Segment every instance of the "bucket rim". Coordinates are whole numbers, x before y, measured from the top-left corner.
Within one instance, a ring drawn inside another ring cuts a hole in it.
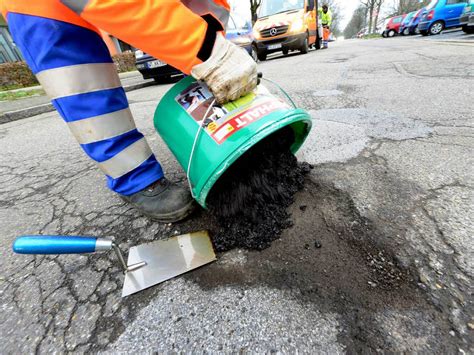
[[[297,108],[288,113],[282,118],[276,122],[269,123],[268,125],[261,127],[257,133],[249,137],[239,145],[238,149],[233,150],[224,161],[219,164],[209,175],[206,182],[202,186],[199,192],[195,191],[196,198],[195,199],[202,207],[206,209],[206,200],[209,193],[216,182],[225,172],[236,161],[252,147],[257,143],[283,127],[289,126],[300,121],[306,123],[306,129],[299,144],[295,147],[294,143],[291,148],[292,153],[296,153],[302,145],[306,139],[312,126],[312,120],[308,112],[302,109]]]

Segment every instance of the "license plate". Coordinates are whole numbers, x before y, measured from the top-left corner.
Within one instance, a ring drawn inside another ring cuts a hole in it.
[[[280,43],[276,44],[272,44],[267,46],[268,51],[269,50],[280,49],[282,46],[282,44]]]
[[[161,67],[166,65],[167,64],[159,60],[155,60],[147,63],[147,67],[151,69],[154,68]]]

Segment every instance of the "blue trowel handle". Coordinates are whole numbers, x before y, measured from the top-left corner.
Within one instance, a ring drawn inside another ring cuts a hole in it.
[[[91,253],[101,251],[110,250],[112,247],[112,240],[91,237],[69,236],[21,236],[14,241],[13,246],[13,252],[21,254],[68,254]]]

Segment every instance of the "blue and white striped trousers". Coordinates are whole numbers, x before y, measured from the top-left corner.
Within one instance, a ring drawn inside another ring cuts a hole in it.
[[[87,155],[94,160],[106,176],[109,189],[123,195],[132,195],[163,177],[163,171],[143,136],[136,128],[125,93],[106,45],[98,34],[88,29],[60,21],[39,17],[14,13],[8,13],[7,19],[14,41],[20,49],[27,63],[40,82],[56,108]],[[45,144],[50,137],[45,137]]]

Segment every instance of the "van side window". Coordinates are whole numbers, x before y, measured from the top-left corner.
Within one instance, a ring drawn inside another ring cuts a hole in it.
[[[315,6],[315,0],[308,0],[308,8],[311,10],[313,10]]]
[[[464,0],[447,0],[446,4],[448,5],[451,4],[465,3],[468,1]]]

